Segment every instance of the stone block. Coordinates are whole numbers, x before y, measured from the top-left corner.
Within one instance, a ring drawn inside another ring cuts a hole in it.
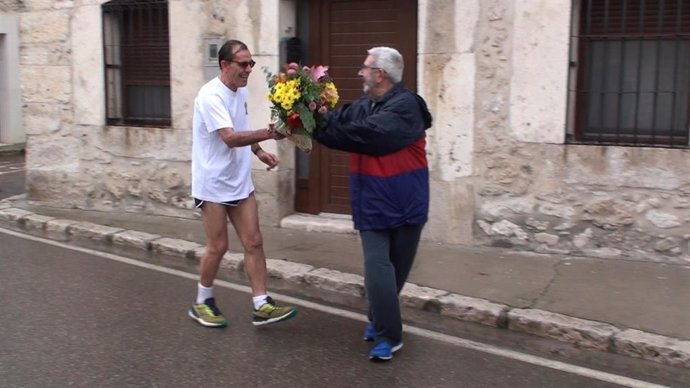
[[[654,334],[648,333],[633,329],[627,329],[615,335],[613,339],[613,348],[614,352],[622,355],[636,357],[669,365],[685,368],[690,368],[690,341],[677,339]]]
[[[126,231],[120,232],[113,235],[112,240],[114,245],[123,247],[140,249],[145,250],[151,250],[151,241],[161,238],[160,235],[151,234],[137,231],[128,230]]]
[[[31,152],[32,156],[27,167],[31,169],[39,169],[45,171],[65,170],[75,172],[79,170],[80,140],[67,137],[61,137],[48,136],[44,137],[38,137],[30,143],[27,152]],[[42,188],[34,188],[34,190],[47,190]],[[82,175],[81,179],[86,179]],[[65,191],[65,188],[59,187]]]
[[[302,283],[304,279],[305,274],[315,269],[310,265],[275,259],[267,259],[268,276],[275,278],[288,280],[297,283]]]
[[[68,41],[62,41],[49,44],[40,44],[24,46],[20,52],[20,63],[23,65],[53,65],[70,65],[72,57],[69,50],[70,42]]]
[[[24,229],[30,232],[42,232],[45,230],[45,226],[47,222],[56,219],[53,217],[46,216],[35,214],[31,214],[21,218],[20,223]]]
[[[231,271],[238,272],[243,270],[244,258],[244,253],[236,253],[226,252],[221,260],[220,267]],[[206,250],[206,246],[199,246],[193,250],[188,257],[198,262],[200,262]]]
[[[71,68],[68,66],[52,66],[33,65],[29,66],[24,66],[20,68],[21,75],[23,98],[26,103],[62,103],[66,104],[70,103],[72,86],[71,81]]]
[[[70,30],[69,28],[70,14],[66,11],[44,10],[46,11],[30,12],[23,13],[20,26],[20,32],[23,44],[32,43],[51,43],[64,41],[68,39]]]
[[[353,228],[352,220],[348,217],[340,216],[321,217],[301,214],[293,214],[280,220],[280,227],[282,228],[300,230],[311,232],[325,232],[334,233],[355,234],[356,232]]]
[[[202,258],[205,252],[206,248],[205,246],[199,246],[192,251],[192,257],[194,260],[201,261]]]
[[[202,246],[197,243],[179,239],[163,237],[155,240],[151,242],[151,248],[153,252],[166,255],[175,256],[180,256],[186,258],[192,258],[196,256],[195,250]]]
[[[68,235],[68,228],[72,225],[76,223],[77,221],[62,219],[55,219],[46,222],[45,229],[46,234],[50,238],[59,240],[63,240],[67,239]]]
[[[523,332],[543,337],[552,338],[564,342],[570,343],[580,347],[591,348],[608,351],[612,337],[621,331],[609,324],[577,318],[536,309],[514,309],[508,312],[508,329]]]
[[[60,112],[60,106],[53,103],[28,103],[24,105],[23,115],[23,119],[25,131],[29,135],[41,135],[53,133],[59,131],[61,127]]]
[[[112,236],[117,233],[123,231],[123,229],[106,226],[101,225],[89,222],[75,222],[68,227],[67,232],[72,238],[98,241],[105,242],[111,241]]]
[[[19,220],[23,217],[34,214],[33,213],[22,209],[13,208],[0,209],[0,222],[10,227],[16,227]]]
[[[439,290],[410,283],[406,283],[400,295],[401,303],[404,306],[436,312],[440,312],[440,307],[441,305],[440,298],[448,294],[448,291]]]
[[[482,299],[464,296],[456,294],[449,294],[438,299],[441,305],[440,314],[465,321],[473,322],[495,327],[499,327],[508,308],[508,306],[487,301]]]
[[[319,268],[304,274],[304,282],[309,285],[323,289],[360,297],[364,297],[364,292],[363,277],[359,275],[351,274],[329,269]]]
[[[221,261],[220,267],[233,271],[238,272],[243,270],[244,258],[244,254],[240,253],[236,253],[226,252]]]

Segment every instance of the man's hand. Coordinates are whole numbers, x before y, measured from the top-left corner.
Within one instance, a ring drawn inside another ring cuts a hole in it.
[[[269,134],[271,139],[277,140],[281,140],[285,138],[286,136],[280,133],[275,130],[275,123],[273,122],[269,122],[267,130]]]
[[[256,154],[256,155],[262,162],[268,166],[266,170],[271,170],[279,164],[279,160],[275,154],[269,153],[262,149],[260,149]]]

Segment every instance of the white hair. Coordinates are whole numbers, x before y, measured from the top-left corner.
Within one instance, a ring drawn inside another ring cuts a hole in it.
[[[375,47],[368,50],[368,54],[372,56],[374,60],[371,66],[382,69],[393,83],[401,82],[404,68],[404,63],[402,55],[396,49],[388,47]]]

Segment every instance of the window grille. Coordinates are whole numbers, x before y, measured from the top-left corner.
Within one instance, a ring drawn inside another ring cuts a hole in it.
[[[113,0],[102,5],[105,73],[106,89],[106,109],[107,125],[170,126],[171,122],[169,40],[168,13],[168,2],[163,0],[138,1],[134,0]]]
[[[574,3],[577,17],[574,23],[576,32],[571,39],[572,47],[577,56],[571,56],[575,79],[570,82],[570,95],[575,97],[574,129],[568,141],[595,144],[684,147],[689,145],[690,119],[690,0],[581,0]]]

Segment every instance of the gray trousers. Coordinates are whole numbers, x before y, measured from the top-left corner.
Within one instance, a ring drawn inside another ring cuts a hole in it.
[[[374,324],[376,331],[375,343],[387,341],[394,345],[402,340],[402,323],[398,296],[406,281],[414,262],[422,230],[424,225],[406,225],[396,228],[383,230],[361,231],[360,234],[363,248],[365,288],[369,305],[369,320]]]

